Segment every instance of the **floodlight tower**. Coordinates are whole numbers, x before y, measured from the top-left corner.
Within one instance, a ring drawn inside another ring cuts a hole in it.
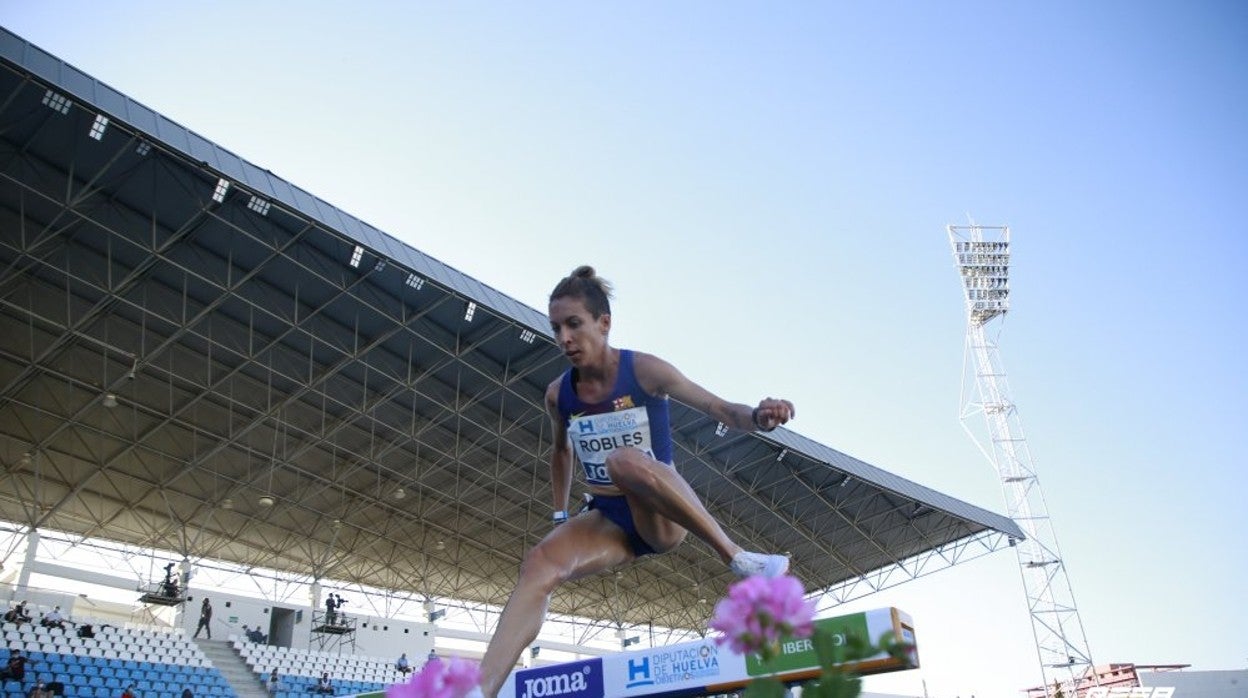
[[[1040,485],[1009,388],[997,343],[986,335],[987,324],[1008,312],[1010,241],[1009,228],[1002,226],[947,226],[947,230],[956,265],[962,278],[967,313],[961,419],[964,428],[996,469],[1001,481],[1008,514],[1028,536],[1025,541],[1010,541],[1016,548],[1046,692],[1052,696],[1059,684],[1065,697],[1074,698],[1084,682],[1095,685],[1096,672]],[[982,413],[987,422],[987,438],[980,438],[967,422],[975,413]],[[976,389],[973,396],[967,388],[973,372]]]

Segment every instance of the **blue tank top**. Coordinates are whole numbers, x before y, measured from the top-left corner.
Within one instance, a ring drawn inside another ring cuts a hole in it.
[[[567,425],[569,438],[589,484],[607,486],[613,485],[607,473],[605,463],[612,450],[623,447],[636,447],[662,463],[672,465],[672,447],[668,398],[649,395],[637,381],[634,370],[634,353],[630,350],[621,350],[615,386],[604,402],[586,403],[576,394],[573,378],[574,367],[565,372],[559,390],[557,405],[561,417]]]

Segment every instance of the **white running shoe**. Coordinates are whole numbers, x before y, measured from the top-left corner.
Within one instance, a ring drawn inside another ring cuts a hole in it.
[[[772,555],[742,551],[734,556],[730,564],[732,572],[742,578],[756,575],[760,575],[770,578],[777,577],[786,573],[789,567],[789,557],[782,555]]]

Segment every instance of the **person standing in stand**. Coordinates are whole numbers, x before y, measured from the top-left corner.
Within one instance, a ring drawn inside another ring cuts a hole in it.
[[[197,638],[201,630],[206,631],[207,639],[211,640],[211,629],[210,624],[212,617],[213,610],[208,597],[205,597],[202,602],[200,614],[197,628],[193,636],[193,640]]]

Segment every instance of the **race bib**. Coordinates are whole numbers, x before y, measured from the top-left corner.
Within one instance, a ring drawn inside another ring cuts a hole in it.
[[[644,406],[601,414],[584,416],[573,416],[569,421],[568,432],[575,452],[584,469],[587,483],[600,485],[612,485],[605,464],[607,458],[614,449],[628,447],[637,448],[653,458],[648,414]]]

